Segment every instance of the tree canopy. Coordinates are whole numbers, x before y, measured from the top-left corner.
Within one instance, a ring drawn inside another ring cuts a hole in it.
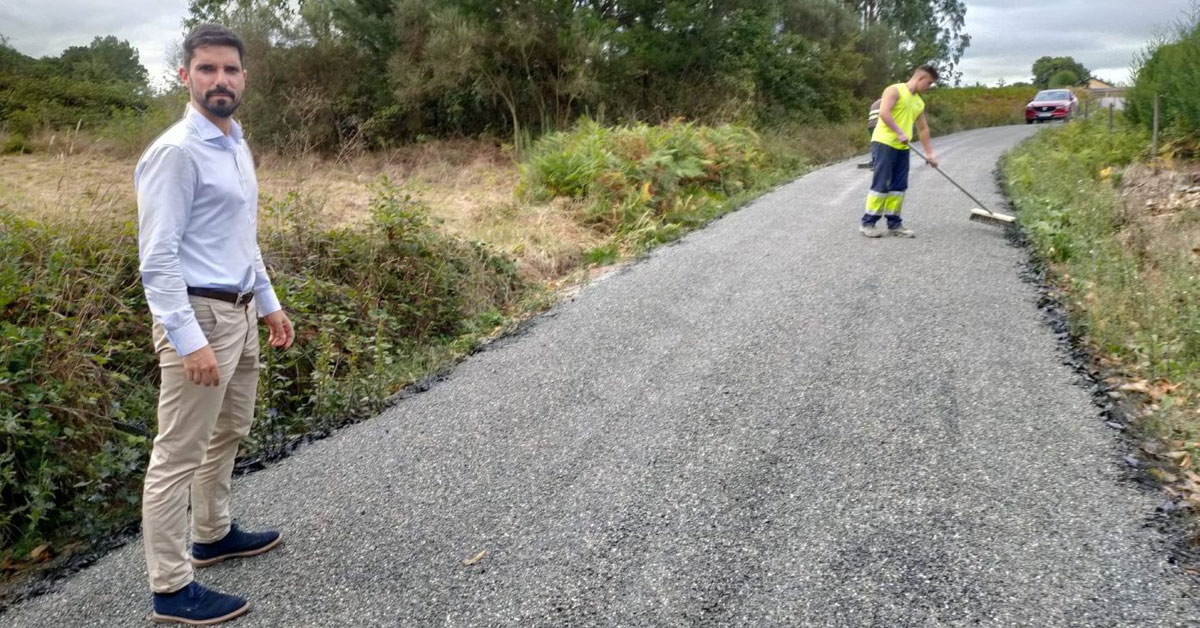
[[[246,42],[246,64],[253,76],[240,114],[257,139],[280,148],[335,150],[349,141],[377,146],[429,136],[496,134],[520,138],[570,124],[583,115],[609,122],[637,121],[658,122],[679,117],[707,122],[742,121],[756,123],[841,121],[852,118],[889,83],[905,78],[915,65],[932,62],[952,81],[957,62],[969,40],[963,29],[966,7],[961,0],[190,0],[188,26],[212,21],[232,27]],[[147,77],[133,46],[110,35],[65,50],[60,57],[33,61],[0,47],[0,72],[21,65],[21,77],[50,76],[99,87],[97,93],[120,89],[139,97],[148,95]]]
[[[844,120],[860,114],[861,103],[922,63],[935,62],[949,78],[969,39],[963,31],[966,7],[960,0],[297,0],[192,0],[190,22],[213,21],[229,25],[247,40],[247,64],[255,72],[243,116],[255,119],[256,133],[285,136],[278,143],[330,147],[352,138],[377,144],[425,135],[496,133],[515,136],[560,127],[585,114],[610,121],[641,120],[655,122],[679,116],[706,121]]]
[[[92,126],[99,124],[118,112],[145,109],[149,89],[146,70],[140,65],[136,51],[128,42],[110,36],[97,38],[88,46],[70,47],[58,57],[32,58],[11,47],[4,38],[0,36],[0,122],[9,134],[25,137],[38,127]]]
[[[1076,85],[1090,77],[1090,71],[1071,57],[1055,57],[1043,56],[1035,61],[1032,67],[1033,77],[1032,81],[1035,86],[1044,89],[1052,87],[1064,87]],[[1072,78],[1073,76],[1073,81],[1064,83]],[[1052,79],[1058,79],[1054,81],[1052,85]]]
[[[960,74],[955,68],[970,42],[970,37],[964,30],[965,25],[966,5],[962,0],[842,0],[859,14],[864,24],[883,24],[901,36],[902,45],[898,53],[903,58],[905,66],[913,67],[931,61],[940,64],[945,79],[957,81]]]
[[[110,35],[103,37],[97,37],[87,46],[73,46],[66,49],[56,61],[69,74],[76,77],[97,82],[114,81],[126,83],[144,89],[148,84],[147,70],[141,65],[137,51],[128,41],[118,39],[114,36]]]

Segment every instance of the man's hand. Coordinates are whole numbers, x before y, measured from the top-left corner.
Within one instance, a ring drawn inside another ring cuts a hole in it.
[[[264,316],[264,321],[267,325],[269,329],[269,344],[275,347],[285,349],[290,348],[293,341],[293,327],[291,322],[282,309]]]
[[[211,345],[206,345],[200,349],[183,356],[185,371],[187,379],[194,384],[206,386],[218,386],[220,379],[217,360]]]
[[[901,132],[897,132],[898,141],[903,144],[907,144],[912,140],[905,133]]]
[[[934,153],[929,152],[926,157],[929,165],[935,168],[939,167],[939,161]]]

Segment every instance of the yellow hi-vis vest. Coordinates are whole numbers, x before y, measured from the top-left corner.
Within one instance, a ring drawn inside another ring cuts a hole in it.
[[[910,92],[905,83],[899,83],[894,85],[898,92],[898,99],[891,113],[897,125],[911,140],[915,139],[913,133],[915,121],[924,110],[925,104],[920,95]],[[881,143],[897,149],[907,150],[908,146],[900,142],[895,131],[881,119],[873,131],[871,141]]]

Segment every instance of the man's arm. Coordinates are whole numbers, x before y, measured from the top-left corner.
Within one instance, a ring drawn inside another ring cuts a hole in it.
[[[283,310],[269,278],[257,239],[257,234],[255,234],[254,253],[254,282],[252,288],[255,298],[256,308],[259,316],[267,324],[269,332],[268,343],[274,346],[286,349],[290,347],[294,338],[293,327],[289,318]],[[248,148],[244,148],[247,160],[251,163],[252,169],[254,162],[253,156]],[[253,209],[257,212],[257,202]]]
[[[929,129],[925,113],[923,111],[918,117],[916,123],[917,131],[927,159],[930,165],[936,168],[939,164],[931,145]]]
[[[263,318],[283,308],[282,307],[274,290],[267,273],[261,251],[255,242],[255,257],[254,262],[255,280],[252,288],[259,317]]]
[[[907,143],[910,139],[900,128],[893,117],[892,112],[898,100],[899,94],[897,89],[893,86],[889,86],[883,93],[880,108],[880,120],[895,132],[897,136],[902,143]]]
[[[186,355],[207,344],[188,299],[179,256],[180,243],[190,218],[197,177],[193,164],[183,150],[175,146],[159,146],[146,156],[137,173],[136,180],[139,226],[138,230],[139,268],[148,305],[154,318],[164,325],[168,340],[180,355]]]
[[[188,379],[197,384],[215,386],[220,381],[215,356],[198,322],[188,298],[178,253],[183,234],[190,218],[197,177],[194,167],[187,155],[177,146],[161,146],[148,153],[135,175],[139,221],[138,238],[140,272],[147,302],[154,318],[163,325],[168,341],[183,358]]]
[[[268,344],[285,349],[290,347],[294,338],[293,327],[289,318],[283,310],[269,280],[261,253],[256,242],[255,247],[255,282],[253,290],[255,294],[255,300],[259,315],[267,325],[269,331]]]

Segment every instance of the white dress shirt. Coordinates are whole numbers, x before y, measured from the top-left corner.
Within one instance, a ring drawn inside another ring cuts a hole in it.
[[[259,316],[265,316],[281,309],[265,268],[256,238],[258,188],[252,157],[239,124],[234,120],[229,137],[189,104],[184,117],[156,139],[139,159],[134,176],[138,207],[140,271],[147,301],[154,319],[164,326],[168,340],[181,356],[203,348],[208,342],[196,320],[186,292],[187,287],[218,289],[241,293],[253,291]]]

